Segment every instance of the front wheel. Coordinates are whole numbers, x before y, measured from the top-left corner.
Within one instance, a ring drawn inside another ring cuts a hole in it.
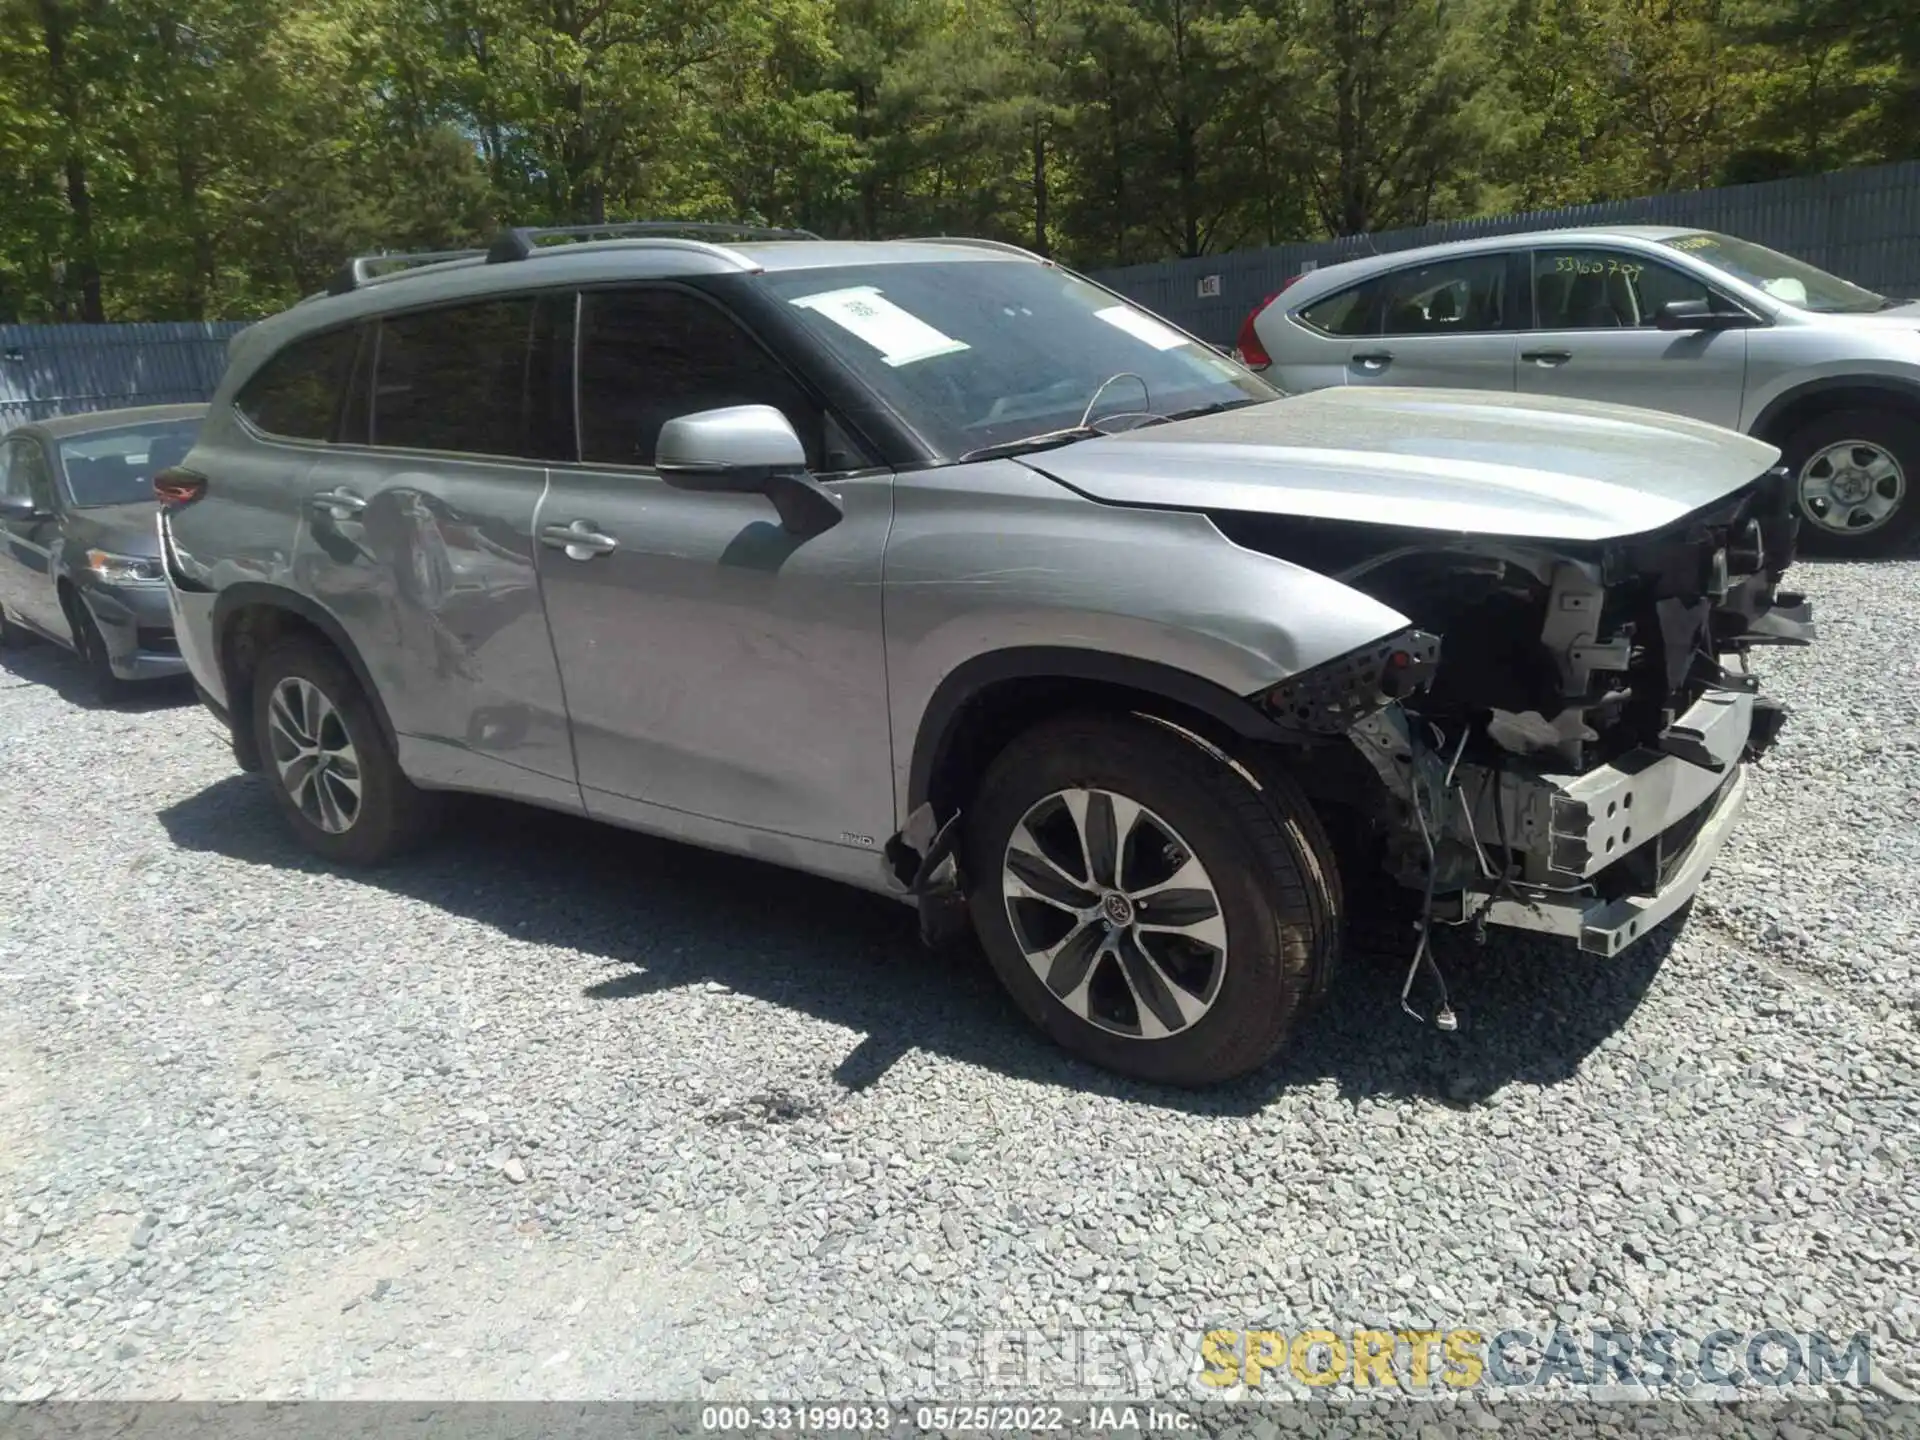
[[[95,704],[110,705],[126,698],[130,684],[114,673],[107,644],[96,620],[86,601],[75,595],[67,601],[75,651],[85,666],[88,695]]]
[[[1795,479],[1801,546],[1812,554],[1884,556],[1905,548],[1920,531],[1920,422],[1887,411],[1851,410],[1820,416],[1788,438],[1783,448],[1784,460]]]
[[[1338,950],[1340,892],[1330,844],[1305,799],[1283,776],[1251,783],[1245,772],[1167,728],[1141,719],[1091,716],[1046,723],[1015,740],[990,766],[967,820],[970,898],[976,930],[999,977],[1026,1016],[1060,1045],[1104,1067],[1138,1078],[1190,1087],[1221,1082],[1257,1068],[1278,1051],[1321,986]]]
[[[277,644],[260,664],[254,680],[253,721],[263,771],[288,822],[305,846],[337,864],[377,864],[426,836],[437,816],[437,797],[414,786],[405,776],[365,693],[340,655],[322,642],[300,636]]]

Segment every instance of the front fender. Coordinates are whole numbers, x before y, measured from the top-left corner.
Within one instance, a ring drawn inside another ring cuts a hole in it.
[[[1779,418],[1799,402],[1825,391],[1881,392],[1890,404],[1906,410],[1920,409],[1920,366],[1904,361],[1881,358],[1863,358],[1857,353],[1835,353],[1818,364],[1776,368],[1750,361],[1744,429],[1753,436],[1769,436]]]
[[[1076,652],[1189,683],[1194,697],[1243,697],[1408,626],[1400,613],[1322,574],[1233,544],[1202,514],[1094,502],[1012,460],[902,474],[885,570],[885,625],[899,813],[911,810],[913,756],[937,710],[952,703],[951,677],[968,667],[980,674],[995,669],[981,660],[1005,652]],[[1086,672],[1107,676],[1111,664]]]

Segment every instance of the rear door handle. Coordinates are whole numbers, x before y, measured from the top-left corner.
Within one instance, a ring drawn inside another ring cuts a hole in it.
[[[1519,358],[1524,362],[1530,362],[1543,367],[1556,367],[1571,361],[1571,353],[1563,350],[1530,350],[1520,354]]]
[[[1391,364],[1394,357],[1390,351],[1373,351],[1352,354],[1351,358],[1352,362],[1370,371],[1382,370]]]
[[[334,519],[342,519],[357,515],[365,510],[367,502],[352,491],[341,488],[318,492],[311,496],[308,503],[311,509]]]
[[[615,550],[619,542],[613,537],[602,533],[593,522],[586,520],[575,520],[566,525],[553,524],[544,526],[539,537],[543,545],[562,550],[570,559],[584,561]]]

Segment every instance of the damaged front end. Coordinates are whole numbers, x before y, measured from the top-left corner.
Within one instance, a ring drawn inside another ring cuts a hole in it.
[[[1761,692],[1748,660],[1756,647],[1812,640],[1810,606],[1778,588],[1795,550],[1789,479],[1778,469],[1707,508],[1653,533],[1595,542],[1485,539],[1338,522],[1216,515],[1215,522],[1238,543],[1307,564],[1394,608],[1416,627],[1286,681],[1257,698],[1303,744],[1350,743],[1345,768],[1333,759],[1303,767],[1320,799],[1351,808],[1356,792],[1370,797],[1353,815],[1387,873],[1424,899],[1419,965],[1429,923],[1516,927],[1570,936],[1586,951],[1612,956],[1681,908],[1694,893],[1734,823],[1746,794],[1744,764],[1767,751],[1787,711]],[[1355,784],[1356,762],[1381,783]]]

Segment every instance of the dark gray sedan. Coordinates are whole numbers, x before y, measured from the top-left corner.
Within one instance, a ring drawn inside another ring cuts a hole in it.
[[[15,646],[37,635],[72,649],[84,659],[97,696],[110,700],[128,682],[185,674],[169,612],[156,531],[153,475],[185,459],[207,407],[197,404],[147,407],[76,415],[20,426],[0,440],[0,646]]]

